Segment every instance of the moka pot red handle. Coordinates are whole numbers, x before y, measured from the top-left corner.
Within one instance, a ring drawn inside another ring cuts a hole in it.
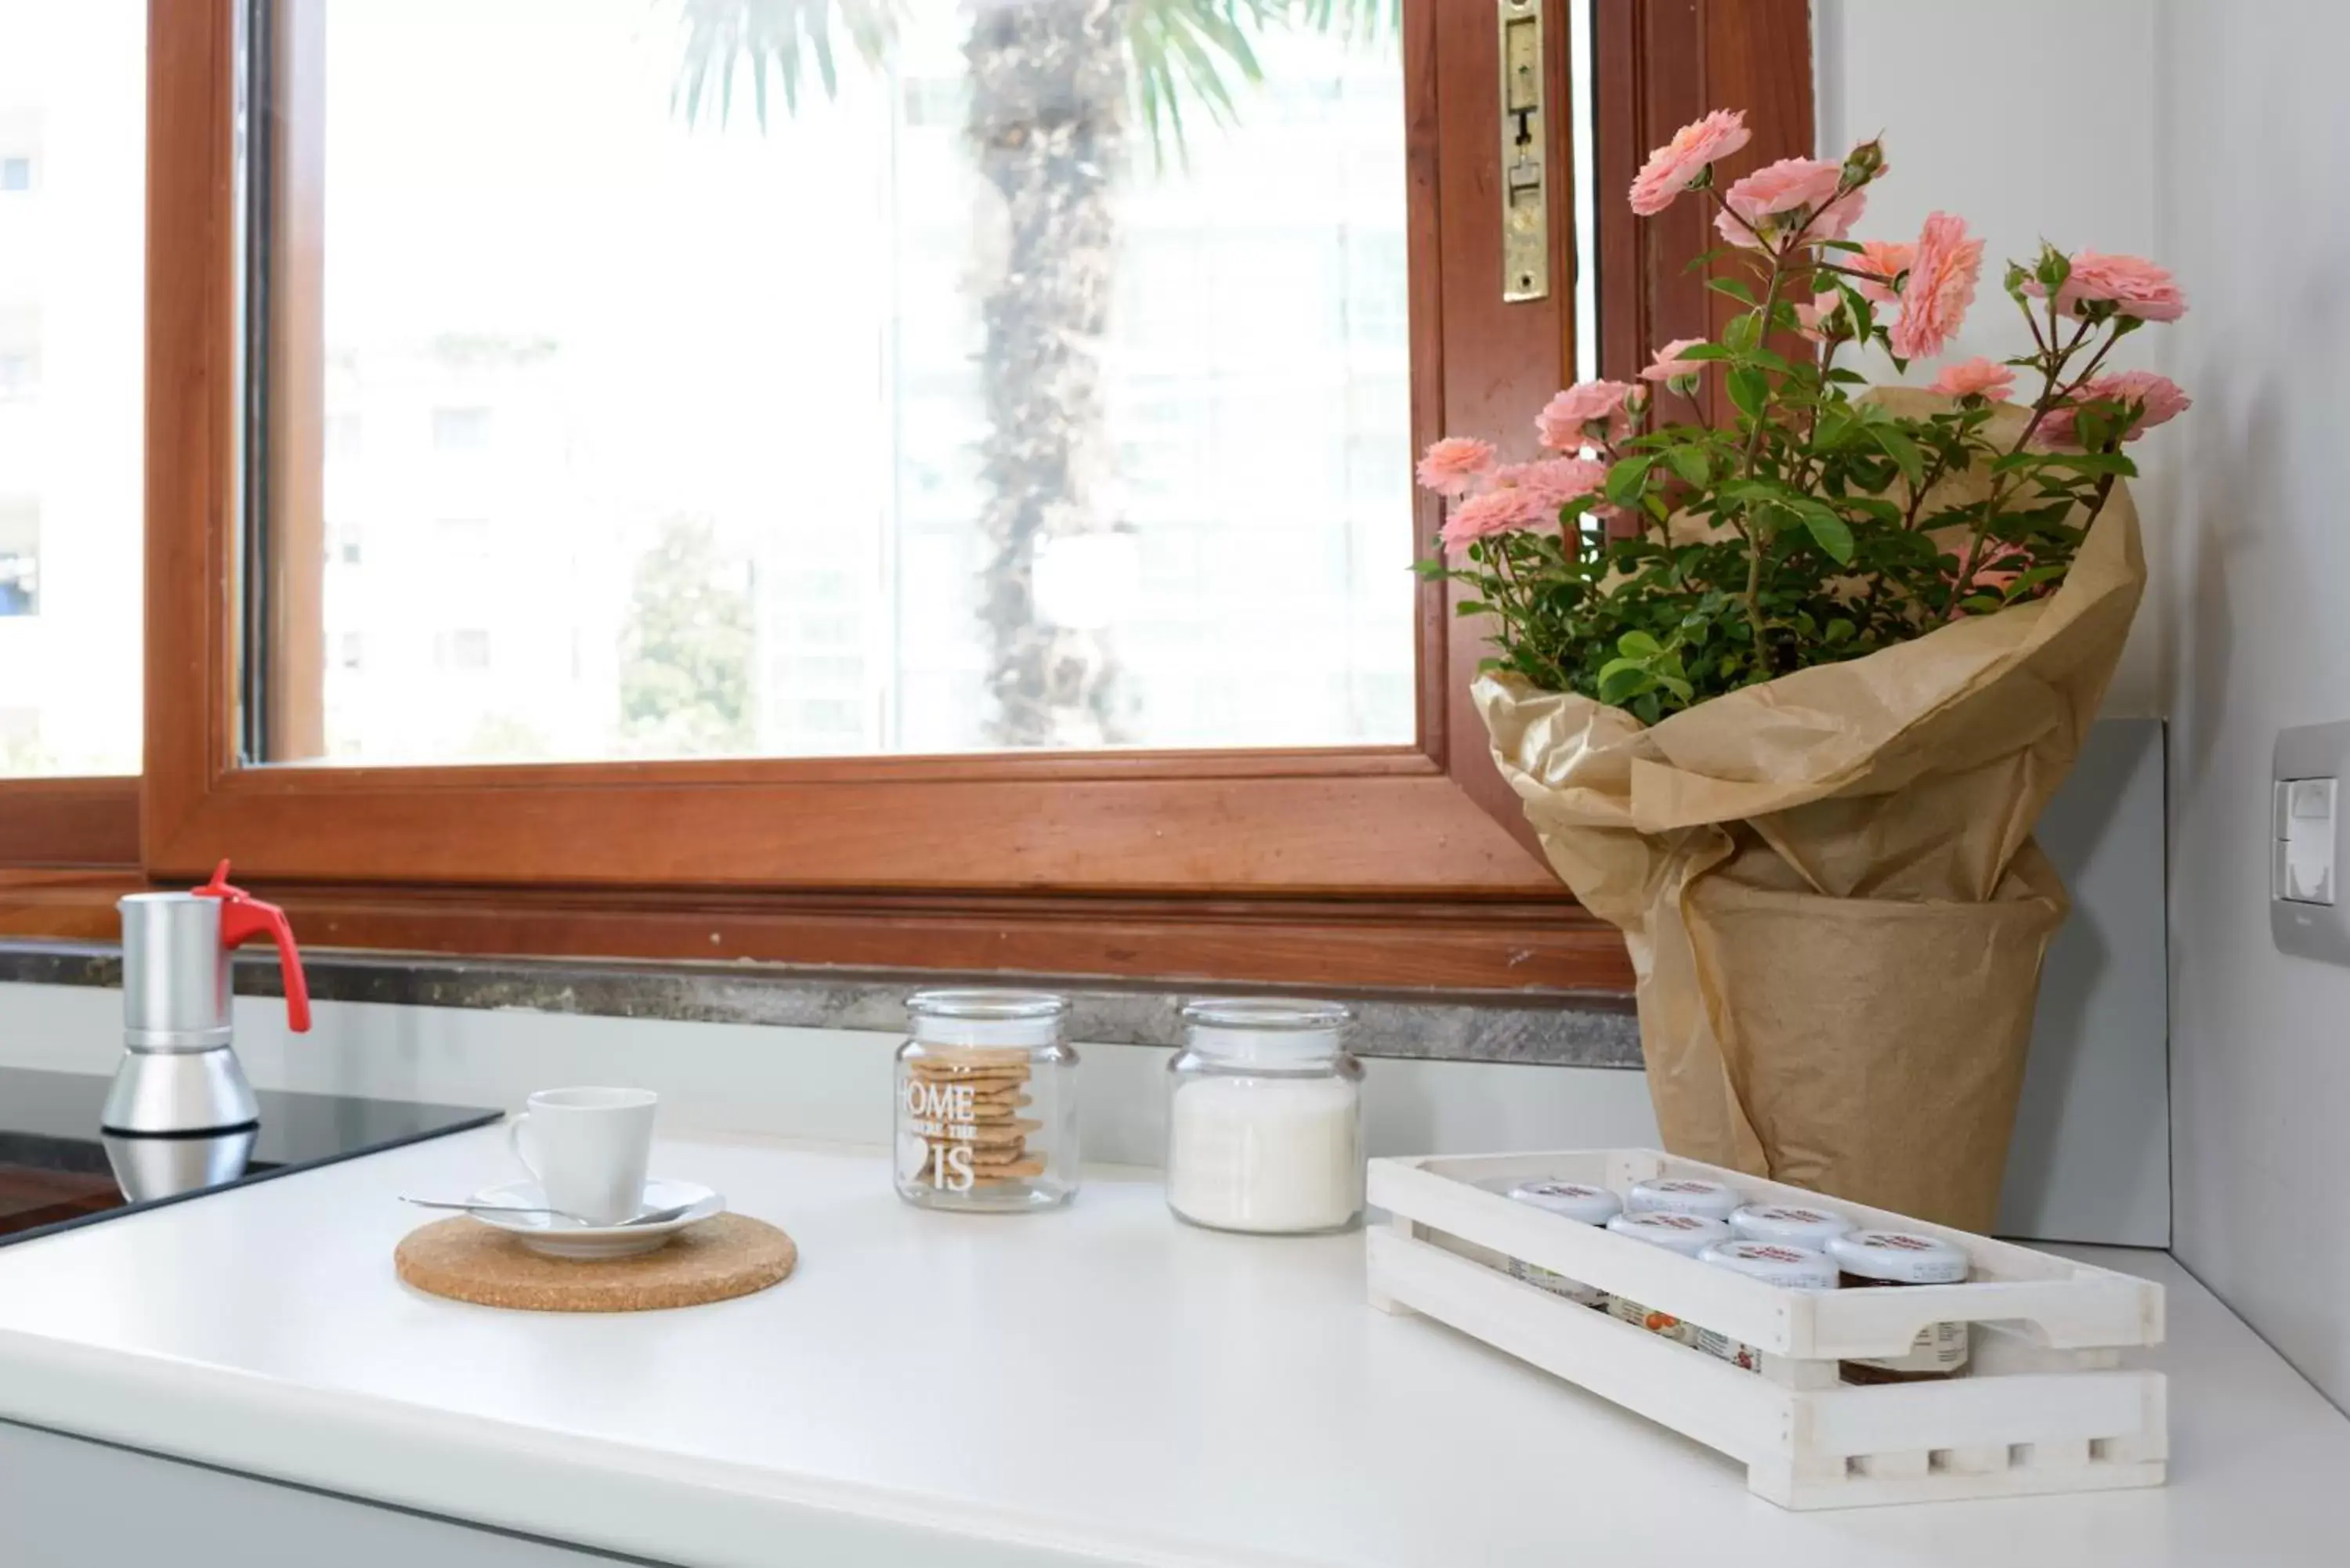
[[[234,949],[265,934],[274,941],[281,965],[289,1027],[295,1033],[307,1033],[312,1025],[307,981],[289,920],[282,908],[253,898],[227,881],[231,863],[224,859],[218,864],[209,882],[192,891],[198,896],[221,899],[221,939],[224,949]]]

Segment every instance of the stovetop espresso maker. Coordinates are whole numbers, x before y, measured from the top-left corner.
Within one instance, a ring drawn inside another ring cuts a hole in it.
[[[307,982],[285,911],[227,883],[229,863],[222,861],[206,885],[190,891],[133,894],[120,899],[126,1052],[103,1106],[101,1123],[109,1132],[145,1135],[181,1135],[248,1127],[258,1120],[258,1105],[233,1049],[231,954],[241,944],[265,935],[275,940],[282,968],[290,1029],[300,1033],[311,1027]]]

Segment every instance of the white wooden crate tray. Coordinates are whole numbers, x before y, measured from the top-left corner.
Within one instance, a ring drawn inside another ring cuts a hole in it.
[[[1743,1462],[1750,1490],[1788,1509],[1815,1509],[2162,1485],[2167,1463],[2166,1377],[2122,1366],[2123,1352],[2160,1343],[2165,1321],[2162,1288],[2129,1276],[1650,1149],[1371,1160],[1367,1200],[1392,1217],[1366,1234],[1372,1304],[1426,1314]],[[1518,1181],[1549,1179],[1606,1186],[1621,1194],[1635,1182],[1667,1174],[1723,1181],[1758,1202],[1826,1203],[1862,1227],[1931,1234],[1961,1247],[1973,1263],[1970,1282],[1810,1292],[1784,1289],[1513,1200],[1503,1194]],[[1717,1332],[1762,1351],[1759,1373],[1580,1304],[1503,1272],[1513,1258]],[[1899,1355],[1932,1323],[1971,1324],[1969,1372],[1944,1381],[1848,1386],[1840,1381],[1841,1359]]]

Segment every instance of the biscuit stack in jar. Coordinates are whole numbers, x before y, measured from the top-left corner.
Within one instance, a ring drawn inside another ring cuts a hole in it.
[[[1007,1048],[949,1049],[919,1058],[910,1064],[912,1084],[920,1086],[927,1115],[921,1118],[928,1174],[953,1187],[958,1178],[968,1178],[969,1190],[1042,1175],[1044,1165],[1026,1149],[1028,1136],[1041,1129],[1041,1123],[1022,1114],[1035,1104],[1028,1091],[1031,1070],[1025,1049]]]
[[[1066,1001],[1046,993],[974,990],[920,992],[908,1001],[912,1036],[899,1049],[896,1074],[897,1188],[908,1201],[937,1209],[999,1211],[1058,1206],[1074,1194],[1076,1170],[1076,1054],[1060,1038]]]

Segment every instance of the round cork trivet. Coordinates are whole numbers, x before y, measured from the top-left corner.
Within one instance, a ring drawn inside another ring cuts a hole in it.
[[[531,1251],[511,1234],[466,1216],[430,1223],[410,1233],[396,1247],[394,1262],[399,1279],[428,1293],[493,1307],[526,1311],[616,1313],[689,1306],[746,1295],[777,1283],[791,1273],[796,1260],[796,1246],[784,1231],[746,1216],[723,1212],[688,1227],[658,1250],[628,1257],[589,1261],[549,1258]]]

